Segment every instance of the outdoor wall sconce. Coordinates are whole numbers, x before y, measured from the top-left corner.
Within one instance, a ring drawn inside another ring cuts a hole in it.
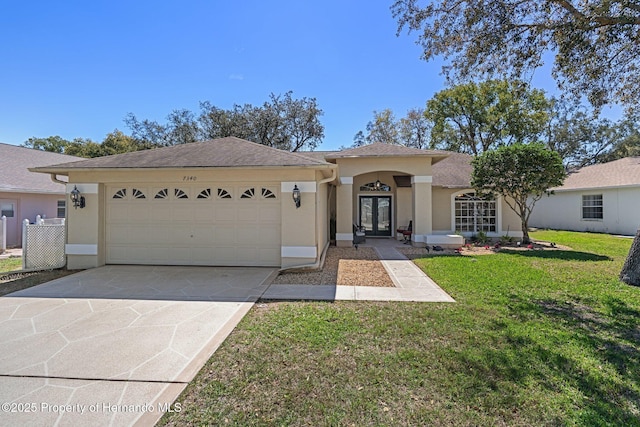
[[[297,209],[298,208],[299,208],[301,204],[301,193],[298,187],[297,188],[297,184],[295,184],[293,189],[292,194],[293,199]]]
[[[70,193],[71,200],[75,209],[79,207],[81,208],[81,209],[85,207],[85,197],[81,195],[80,191],[76,188],[78,187],[74,185],[74,188]]]

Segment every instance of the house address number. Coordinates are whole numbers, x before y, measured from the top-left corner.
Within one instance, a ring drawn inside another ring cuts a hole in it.
[[[197,181],[197,177],[195,176],[183,176],[183,181]]]

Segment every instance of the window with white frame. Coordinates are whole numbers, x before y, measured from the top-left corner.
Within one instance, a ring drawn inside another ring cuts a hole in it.
[[[58,200],[57,203],[57,213],[56,218],[65,218],[66,214],[66,200],[62,199],[64,200]]]
[[[456,196],[454,204],[455,218],[455,230],[459,232],[471,232],[476,233],[481,231],[486,232],[497,232],[497,206],[495,200],[478,197],[475,193],[464,193]]]
[[[15,214],[15,208],[13,203],[3,203],[1,204],[0,205],[0,217],[5,216],[8,218],[13,218]]]
[[[603,197],[601,193],[597,195],[582,195],[582,219],[587,220],[603,220]]]

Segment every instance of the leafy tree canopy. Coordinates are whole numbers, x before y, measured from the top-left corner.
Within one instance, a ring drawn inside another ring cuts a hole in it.
[[[524,241],[529,243],[528,222],[531,213],[537,201],[551,188],[562,185],[566,176],[565,170],[561,159],[558,153],[548,149],[541,143],[523,144],[519,143],[485,152],[472,160],[473,169],[471,184],[473,188],[480,193],[494,196],[502,196],[509,207],[518,214],[521,220]]]
[[[548,111],[551,105],[541,90],[531,89],[524,82],[501,80],[490,80],[480,83],[470,83],[457,85],[438,92],[427,104],[425,115],[433,124],[431,135],[431,147],[462,152],[476,155],[497,147],[515,142],[528,142],[535,141],[545,128],[548,121]]]
[[[71,142],[62,138],[59,136],[51,136],[46,138],[39,138],[33,137],[24,142],[21,146],[29,148],[52,152],[61,154],[65,154],[65,149]]]
[[[403,145],[409,147],[424,149],[429,147],[429,137],[431,129],[431,124],[425,117],[423,109],[413,108],[408,111],[405,117],[397,120],[394,113],[389,109],[373,112],[374,119],[366,124],[366,134],[361,130],[355,135],[353,147],[355,147],[378,142]]]
[[[132,132],[132,136],[138,145],[150,147],[167,146],[230,136],[234,136],[272,147],[289,151],[314,150],[320,143],[324,135],[324,128],[319,119],[324,113],[319,107],[315,98],[294,99],[291,91],[281,95],[271,94],[269,99],[261,106],[254,106],[250,104],[235,105],[229,110],[219,108],[208,102],[201,102],[199,116],[188,110],[175,110],[169,114],[165,124],[146,119],[140,121],[132,112],[126,116],[125,122]]]
[[[545,141],[550,149],[558,152],[567,168],[577,168],[596,163],[600,163],[640,154],[640,133],[637,128],[637,120],[632,117],[627,116],[616,122],[596,116],[577,102],[554,99],[546,132],[540,139]]]
[[[418,43],[423,47],[423,58],[428,60],[441,56],[448,62],[443,71],[452,78],[483,78],[487,76],[506,76],[521,78],[544,64],[545,52],[555,54],[552,72],[560,89],[567,91],[577,99],[586,96],[596,109],[608,103],[618,102],[630,109],[638,106],[640,98],[640,4],[633,0],[447,0],[425,2],[420,0],[397,0],[390,9],[398,22],[398,34],[404,29],[418,32]]]

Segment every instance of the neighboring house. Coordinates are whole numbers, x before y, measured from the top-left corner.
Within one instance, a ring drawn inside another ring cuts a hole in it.
[[[76,161],[81,158],[0,143],[0,216],[7,216],[7,247],[21,247],[22,232],[21,224],[24,218],[34,222],[37,215],[48,218],[64,218],[66,206],[65,188],[64,184],[54,182],[46,175],[30,172],[30,168],[56,163]]]
[[[469,186],[471,169],[470,156],[442,151],[421,150],[386,144],[374,144],[338,152],[291,153],[232,137],[220,139],[35,168],[34,171],[68,177],[67,194],[76,187],[85,198],[86,208],[68,208],[67,256],[69,268],[86,268],[109,264],[143,264],[265,266],[286,267],[312,265],[318,261],[329,243],[333,219],[336,225],[335,239],[338,246],[352,246],[354,224],[363,225],[369,237],[396,237],[396,228],[413,223],[413,244],[461,244],[462,238],[455,231],[468,235],[482,230],[493,236],[507,234],[521,236],[518,217],[500,201],[477,200]],[[300,191],[300,207],[293,202],[294,188]]]
[[[533,227],[609,233],[613,234],[634,235],[640,225],[640,157],[629,157],[611,162],[584,167],[570,173],[562,186],[552,189],[554,193],[549,196],[545,196],[537,202],[528,223]]]

